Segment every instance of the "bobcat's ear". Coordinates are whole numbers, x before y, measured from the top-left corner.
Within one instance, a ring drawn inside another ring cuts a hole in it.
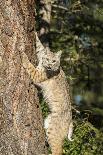
[[[50,52],[50,48],[49,47],[45,47],[46,51],[46,53]]]
[[[56,53],[57,57],[59,57],[60,59],[62,52],[61,50]]]

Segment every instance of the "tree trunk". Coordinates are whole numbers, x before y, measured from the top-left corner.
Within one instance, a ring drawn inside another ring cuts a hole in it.
[[[49,40],[48,42],[49,38],[50,25],[51,13],[51,8],[52,4],[51,6],[51,0],[39,0],[39,14],[40,18],[39,31],[40,40],[41,40],[44,46],[49,48]],[[36,3],[38,3],[38,0],[37,1]]]
[[[37,90],[30,80],[23,67],[22,67],[20,54],[25,51],[28,56],[30,61],[35,64],[36,59],[35,52],[35,38],[34,31],[35,29],[34,24],[35,12],[34,8],[35,8],[34,0],[0,0],[0,155],[36,155],[47,154],[45,143],[45,133],[43,127],[43,122],[41,112],[37,95]]]

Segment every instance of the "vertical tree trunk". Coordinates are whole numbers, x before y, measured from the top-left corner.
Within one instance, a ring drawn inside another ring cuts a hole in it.
[[[20,54],[25,51],[33,64],[36,60],[35,51],[35,37],[34,32],[35,28],[34,25],[35,11],[35,7],[34,0],[0,0],[0,155],[37,155],[46,154],[45,139],[45,135],[43,127],[43,122],[38,99],[37,95],[37,91],[22,66]]]
[[[42,42],[45,47],[49,47],[49,40],[48,42],[49,38],[50,25],[51,13],[51,0],[39,0],[40,8],[39,6],[40,10],[39,8],[39,14],[41,18],[40,17],[39,32],[40,38]],[[37,2],[38,4],[38,1]]]

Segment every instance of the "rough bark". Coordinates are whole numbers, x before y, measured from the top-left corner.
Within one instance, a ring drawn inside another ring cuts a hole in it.
[[[21,58],[20,56],[21,52],[25,51],[32,63],[35,63],[36,58],[35,53],[35,38],[34,31],[35,29],[34,24],[35,12],[34,8],[35,8],[34,0],[0,0],[0,155],[37,155],[46,154],[45,139],[45,135],[43,127],[43,122],[37,95],[37,91],[35,87],[32,83],[21,64]]]

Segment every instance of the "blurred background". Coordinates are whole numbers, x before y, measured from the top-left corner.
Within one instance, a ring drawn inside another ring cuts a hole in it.
[[[39,33],[42,42],[45,46],[49,46],[52,51],[56,52],[61,49],[63,52],[61,60],[61,65],[65,73],[69,84],[71,89],[71,96],[73,104],[73,110],[74,132],[73,137],[74,141],[71,143],[66,139],[64,143],[63,151],[65,155],[103,155],[103,0],[56,0],[50,1],[44,0],[36,1],[37,12],[36,15],[36,28]],[[44,117],[46,117],[48,113],[48,108],[41,96],[41,105]]]

